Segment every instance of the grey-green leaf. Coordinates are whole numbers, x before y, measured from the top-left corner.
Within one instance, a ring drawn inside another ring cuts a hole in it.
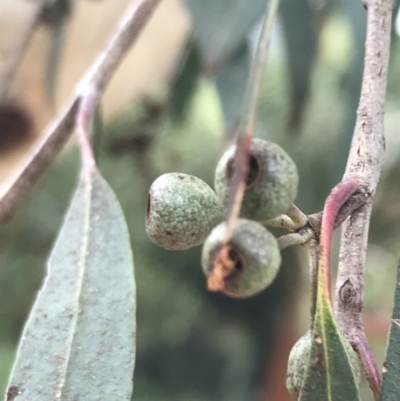
[[[400,375],[400,262],[399,264],[397,274],[397,282],[395,294],[395,299],[390,331],[389,339],[383,371],[383,376],[381,397],[381,401],[397,401],[400,397],[400,383],[399,379]]]
[[[252,58],[252,53],[249,45],[246,40],[234,53],[233,55],[224,61],[216,75],[216,85],[219,95],[223,112],[224,114],[225,123],[228,133],[233,133],[236,123],[238,122],[240,113],[243,108],[244,97],[246,92],[247,81],[250,73]]]
[[[50,33],[50,38],[46,69],[46,92],[48,100],[51,106],[54,107],[55,103],[56,84],[62,51],[64,47],[66,33],[73,6],[73,0],[56,0],[56,1],[44,7],[41,18],[43,23],[48,26]]]
[[[360,401],[360,397],[357,380],[359,380],[358,361],[351,346],[341,335],[333,315],[332,309],[324,297],[319,297],[317,305],[317,309],[314,323],[312,344],[307,364],[306,372],[298,401]]]
[[[248,0],[185,0],[193,20],[194,38],[198,41],[205,63],[208,68],[213,69],[234,52],[243,43],[244,39],[248,37],[249,32],[262,17],[264,15],[268,2],[267,0],[252,0],[250,5]]]
[[[289,128],[294,129],[299,127],[306,106],[311,84],[311,80],[317,48],[317,33],[315,27],[315,17],[310,0],[282,0],[281,4],[280,11],[286,44],[286,53],[288,61],[291,91],[291,109],[289,119]]]
[[[132,392],[132,380],[135,360],[136,302],[133,262],[128,231],[121,208],[113,192],[97,170],[93,169],[89,175],[83,174],[49,261],[47,277],[34,305],[23,333],[9,383],[6,401],[98,400],[130,400]]]
[[[183,54],[180,61],[180,64],[177,70],[172,84],[170,96],[170,104],[171,114],[177,121],[184,120],[185,114],[191,103],[201,71],[201,58],[197,43],[193,38],[190,38],[187,43]]]

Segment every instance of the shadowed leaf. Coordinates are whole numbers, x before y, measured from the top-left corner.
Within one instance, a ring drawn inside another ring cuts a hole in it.
[[[399,399],[400,389],[400,383],[399,379],[400,375],[400,264],[399,262],[397,274],[397,281],[394,304],[388,346],[386,354],[386,358],[384,363],[383,374],[381,401],[396,401]]]
[[[325,295],[319,295],[318,298],[313,330],[313,339],[303,385],[299,397],[299,401],[360,401],[360,397],[357,384],[357,376],[352,366],[352,362],[349,348],[350,344],[346,345],[345,341],[340,333],[332,312],[328,299]]]
[[[45,7],[42,12],[41,19],[42,23],[46,25],[50,32],[50,41],[47,60],[46,73],[46,79],[45,84],[48,100],[51,106],[54,106],[55,102],[55,98],[57,75],[59,68],[61,56],[64,45],[65,36],[73,4],[73,0],[56,0],[55,2]]]
[[[310,91],[311,79],[317,47],[317,35],[313,20],[314,14],[309,0],[282,0],[280,11],[286,44],[286,52],[288,63],[290,79],[291,95],[291,109],[289,117],[289,129],[295,129],[299,128]]]
[[[204,60],[207,70],[214,70],[233,52],[235,52],[249,34],[249,32],[262,17],[268,4],[268,0],[253,0],[250,5],[247,0],[185,0],[193,20],[194,37],[198,41]]]
[[[201,72],[201,59],[197,44],[193,39],[190,39],[187,45],[175,78],[171,87],[170,102],[171,113],[173,117],[179,120],[182,120],[193,96],[199,76]]]
[[[222,64],[216,75],[216,86],[218,91],[225,120],[225,125],[228,133],[233,134],[235,130],[235,126],[238,121],[240,113],[243,108],[243,103],[246,91],[247,82],[251,67],[252,55],[249,44],[244,42],[233,55]]]
[[[16,359],[9,383],[6,401],[12,401],[17,394],[18,401],[91,400],[130,400],[135,356],[135,287],[133,273],[133,262],[127,227],[120,207],[110,187],[95,169],[90,174],[82,177],[48,263],[48,273],[23,332]]]

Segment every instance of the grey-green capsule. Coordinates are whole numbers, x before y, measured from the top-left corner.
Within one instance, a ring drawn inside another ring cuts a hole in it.
[[[153,183],[149,191],[147,206],[146,229],[151,240],[161,247],[170,250],[184,250],[202,244],[211,230],[225,218],[226,211],[214,192],[205,182],[198,178],[190,175],[179,173],[167,173],[157,178]]]
[[[286,382],[286,386],[290,395],[296,400],[298,399],[302,385],[306,372],[310,350],[312,345],[312,333],[310,329],[309,331],[298,340],[293,347],[289,355],[287,371]]]
[[[300,393],[306,373],[309,360],[309,355],[311,350],[313,338],[311,330],[310,330],[299,339],[293,347],[289,355],[286,382],[286,386],[291,396],[296,400],[299,398]],[[357,382],[360,383],[361,377],[359,360],[356,353],[348,341],[344,337],[343,340],[350,358],[351,365]]]
[[[260,292],[270,285],[277,275],[281,262],[281,257],[276,238],[263,226],[258,222],[242,219],[238,219],[233,229],[231,238],[226,245],[224,241],[227,227],[226,221],[215,227],[205,241],[202,252],[202,267],[207,277],[209,290],[222,292],[229,296],[237,298],[244,298],[252,296]]]
[[[286,212],[289,208],[297,196],[298,184],[299,179],[296,165],[287,153],[278,145],[258,138],[253,138],[249,159],[249,170],[246,182],[246,188],[241,209],[240,216],[246,218],[259,221],[263,221],[272,219]],[[230,190],[230,185],[235,169],[235,164],[234,157],[236,149],[236,145],[232,145],[222,156],[216,168],[215,181],[215,189],[217,194],[223,203],[227,206],[229,200]]]

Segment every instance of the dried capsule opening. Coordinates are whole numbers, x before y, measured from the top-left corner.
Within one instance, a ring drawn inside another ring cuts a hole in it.
[[[146,215],[146,223],[149,223],[151,214],[151,192],[149,192],[147,200]]]
[[[213,268],[208,277],[207,282],[208,289],[213,292],[224,291],[228,283],[235,279],[244,272],[246,266],[245,261],[241,253],[236,249],[230,245],[225,245],[216,255],[213,262]]]
[[[246,180],[246,190],[250,189],[254,187],[259,178],[260,174],[260,164],[258,160],[255,156],[251,154],[248,161],[248,168]],[[228,162],[226,166],[225,176],[228,183],[232,183],[231,182],[235,173],[235,159],[231,158]]]

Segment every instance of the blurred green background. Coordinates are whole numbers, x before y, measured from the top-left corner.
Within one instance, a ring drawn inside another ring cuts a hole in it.
[[[197,175],[212,186],[214,169],[221,153],[231,139],[237,123],[253,49],[266,2],[255,0],[189,0],[183,3],[192,19],[192,30],[185,40],[172,73],[160,86],[155,95],[132,100],[95,130],[94,141],[100,168],[121,202],[131,233],[138,293],[138,326],[134,400],[143,401],[240,401],[290,400],[284,386],[287,356],[292,345],[305,331],[309,323],[309,296],[307,260],[303,247],[294,247],[283,251],[283,263],[278,277],[271,287],[251,299],[235,300],[207,292],[200,264],[200,247],[184,252],[173,252],[160,249],[147,238],[144,224],[147,193],[152,181],[163,172],[176,171]],[[343,174],[354,125],[361,84],[366,23],[366,14],[361,1],[282,0],[280,17],[274,34],[259,107],[256,135],[279,143],[296,161],[300,175],[300,188],[296,204],[306,213],[321,211],[326,196]],[[77,180],[80,159],[73,145],[60,157],[10,223],[0,227],[0,393],[3,393],[20,333],[45,272],[45,264]],[[382,364],[394,293],[396,267],[400,241],[400,138],[398,134],[400,111],[400,46],[394,24],[385,119],[387,140],[387,155],[373,213],[368,254],[364,324],[378,363]],[[363,401],[373,400],[367,385],[363,382]],[[0,138],[0,152],[9,152]],[[64,18],[75,18],[73,12]],[[399,5],[395,2],[395,17]],[[335,257],[337,261],[337,234]]]

